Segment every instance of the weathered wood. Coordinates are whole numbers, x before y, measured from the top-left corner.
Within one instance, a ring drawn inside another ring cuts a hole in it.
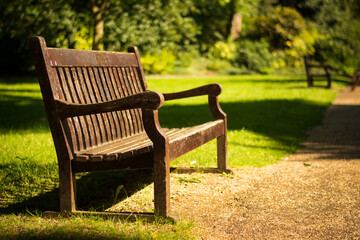
[[[31,47],[47,114],[58,158],[60,185],[60,211],[68,213],[83,213],[76,211],[75,199],[76,189],[75,173],[122,169],[154,169],[154,196],[155,214],[162,216],[168,216],[170,209],[170,161],[213,139],[217,138],[218,162],[218,168],[212,172],[229,172],[227,161],[226,115],[220,108],[218,97],[222,90],[220,84],[211,84],[180,92],[164,94],[148,90],[138,51],[135,47],[129,48],[127,53],[76,50],[48,48],[43,38],[35,37],[31,39]],[[208,95],[209,107],[216,120],[196,126],[177,129],[162,129],[158,117],[158,110],[166,100],[170,100],[196,96]]]
[[[224,122],[221,120],[216,120],[218,121],[211,122],[192,128],[186,129],[178,134],[175,133],[173,136],[169,137],[170,153],[170,160],[175,159],[192,150],[206,143],[211,140],[220,136],[224,134],[224,125],[223,127]]]
[[[212,95],[216,96],[222,93],[222,88],[220,84],[209,84],[200,87],[184,91],[172,93],[163,93],[165,101],[170,100],[185,98],[198,96],[205,95]]]
[[[75,67],[80,66],[93,67],[91,66],[100,67],[104,66],[109,67],[113,66],[118,67],[124,67],[129,66],[134,67],[138,67],[138,63],[135,54],[131,53],[108,52],[98,51],[84,50],[80,51],[71,49],[47,48],[48,55],[50,60],[50,66],[56,66],[69,67],[67,66]]]
[[[312,77],[326,77],[327,81],[327,88],[331,88],[331,71],[332,67],[330,65],[322,64],[314,64],[310,62],[310,57],[309,55],[305,55],[304,57],[304,61],[305,69],[307,75],[307,79],[308,87],[313,87],[313,82],[314,78]],[[312,68],[319,68],[323,69],[324,73],[314,73],[312,72]]]
[[[223,134],[217,137],[217,158],[218,168],[224,171],[229,168],[228,164],[227,145],[227,116],[223,111],[220,106],[219,101],[217,96],[209,95],[208,99],[210,111],[216,119],[222,119],[223,121],[222,126],[223,130]]]
[[[162,106],[164,102],[162,94],[157,92],[148,91],[141,93],[110,101],[101,103],[87,104],[79,104],[66,101],[62,100],[55,100],[59,117],[63,119],[64,118],[87,115],[91,114],[100,113],[105,113],[109,112],[136,108],[153,109],[157,109]]]

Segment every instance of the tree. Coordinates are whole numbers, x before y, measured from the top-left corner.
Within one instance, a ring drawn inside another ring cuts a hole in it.
[[[291,8],[278,6],[270,10],[268,15],[263,15],[258,17],[255,22],[256,27],[252,35],[258,38],[264,37],[269,43],[272,49],[285,49],[289,42],[293,41],[296,37],[300,36],[302,32],[306,29],[306,26],[303,17],[295,9]]]
[[[73,10],[68,1],[62,0],[55,1],[51,0],[44,0],[40,1],[32,0],[19,0],[13,1],[9,0],[0,2],[0,23],[1,27],[0,34],[0,50],[1,54],[0,63],[0,69],[2,73],[20,71],[27,71],[32,67],[32,63],[30,54],[28,41],[31,36],[38,35],[44,36],[50,46],[63,47],[61,46],[74,47],[74,35],[78,28],[77,21],[78,16]]]
[[[95,50],[103,50],[103,41],[104,31],[105,13],[106,9],[110,7],[110,1],[108,0],[91,0],[91,10],[93,18],[93,47],[91,47]]]
[[[104,29],[105,34],[104,43],[106,49],[117,50],[124,50],[130,45],[136,45],[143,52],[158,51],[162,49],[166,49],[173,52],[184,51],[195,43],[195,37],[198,32],[198,28],[192,18],[188,17],[188,13],[192,7],[192,2],[189,0],[172,0],[167,1],[163,0],[137,1],[128,0],[123,2],[117,7],[110,7]]]

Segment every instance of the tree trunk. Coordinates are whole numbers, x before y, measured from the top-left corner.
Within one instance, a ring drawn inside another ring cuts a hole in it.
[[[94,22],[93,37],[93,47],[92,45],[93,50],[103,50],[104,46],[103,45],[104,25],[104,15],[106,8],[110,6],[109,0],[103,0],[99,1],[93,0],[91,1],[92,7],[92,13]]]
[[[235,13],[232,18],[231,28],[230,33],[233,40],[234,38],[234,40],[240,37],[241,27],[242,21],[242,17],[239,13]]]
[[[240,37],[241,27],[242,21],[242,17],[240,13],[238,12],[239,4],[243,4],[243,1],[234,0],[230,0],[229,4],[230,8],[230,17],[231,17],[228,21],[228,34],[227,38],[229,39],[230,37],[233,41],[234,40]]]

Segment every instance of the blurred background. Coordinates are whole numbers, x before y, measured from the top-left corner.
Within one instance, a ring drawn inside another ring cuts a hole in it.
[[[28,43],[30,36],[39,35],[46,39],[48,46],[68,48],[119,51],[126,51],[127,47],[135,45],[139,48],[144,68],[147,74],[206,74],[219,73],[223,74],[274,73],[304,73],[303,56],[307,54],[313,55],[317,61],[330,63],[339,74],[351,74],[360,68],[360,0],[118,0],[2,0],[0,4],[0,75],[27,74],[34,71]]]

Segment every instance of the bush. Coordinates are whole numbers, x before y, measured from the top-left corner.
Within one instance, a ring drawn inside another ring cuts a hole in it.
[[[229,42],[217,41],[214,46],[211,47],[208,53],[208,54],[210,58],[214,58],[222,60],[226,60],[229,61],[233,59],[234,57],[235,46],[233,42]]]
[[[177,51],[175,56],[176,58],[176,66],[179,67],[183,68],[187,68],[191,66],[194,60],[194,59],[198,59],[200,57],[199,52],[197,47],[193,46],[191,47],[187,47],[189,48],[185,51]]]
[[[319,39],[315,42],[314,46],[315,50],[315,59],[321,62],[325,62],[333,66],[337,70],[342,73],[351,74],[360,67],[360,62],[359,57],[356,50],[354,46],[351,45],[347,40],[343,39],[329,38],[331,39]]]
[[[263,39],[258,41],[245,40],[241,42],[239,48],[235,62],[240,66],[244,66],[251,70],[266,74],[271,73],[273,70],[274,57],[273,56],[269,49],[269,44]]]
[[[297,36],[298,38],[306,28],[305,22],[302,16],[299,12],[292,8],[284,7],[279,6],[272,9],[269,15],[265,16],[260,16],[255,20],[255,24],[254,33],[250,33],[251,35],[261,37],[265,37],[269,43],[272,49],[284,49],[288,47],[286,43],[289,41],[293,41]]]
[[[231,65],[229,61],[216,58],[209,58],[206,64],[206,68],[209,70],[218,72],[221,71],[222,71],[231,67]]]
[[[156,54],[151,54],[149,51],[143,58],[142,56],[141,60],[145,74],[162,74],[171,73],[174,71],[175,57],[170,51],[166,50],[162,50],[161,52]]]

